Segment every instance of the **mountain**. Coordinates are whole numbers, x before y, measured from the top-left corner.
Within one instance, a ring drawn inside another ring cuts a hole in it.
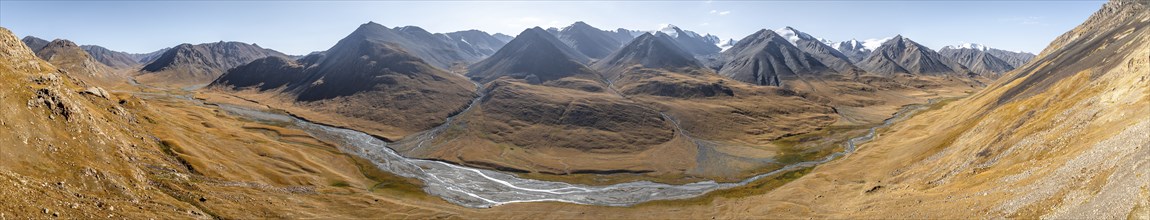
[[[761,85],[780,86],[785,79],[796,79],[803,75],[811,76],[826,73],[834,73],[834,70],[814,57],[791,44],[788,40],[771,30],[763,29],[740,40],[731,48],[722,53],[722,65],[719,71],[720,75],[736,80],[753,84]]]
[[[114,214],[113,218],[146,218],[163,215],[195,218],[186,210],[198,210],[154,188],[163,184],[161,180],[149,178],[148,174],[155,174],[155,170],[143,167],[181,167],[178,163],[162,156],[158,140],[143,137],[150,131],[140,127],[143,117],[127,110],[125,103],[135,103],[129,100],[117,101],[114,97],[94,95],[79,83],[59,72],[55,66],[38,58],[29,47],[5,28],[0,27],[0,93],[0,123],[3,128],[0,136],[0,166],[0,198],[8,200],[20,198],[22,205],[10,204],[0,205],[6,216],[25,218],[99,218]],[[84,51],[72,43],[61,39],[43,45],[51,48],[45,51],[57,55],[75,55],[67,53]],[[170,208],[135,212],[126,210],[133,198],[149,198],[149,203],[161,204]],[[88,202],[100,199],[100,209],[94,205],[64,205]],[[114,205],[119,213],[107,210]]]
[[[447,41],[442,37],[437,37],[433,34],[417,26],[406,26],[389,29],[372,21],[360,27],[360,29],[364,29],[364,34],[370,32],[369,36],[371,41],[385,42],[397,44],[397,46],[422,59],[433,66],[445,69],[449,69],[456,65],[465,65],[479,60],[488,54],[478,53],[478,48],[471,50],[461,49],[457,43]],[[358,29],[352,33],[361,32]]]
[[[610,80],[617,78],[619,73],[624,72],[626,69],[636,65],[646,68],[676,70],[684,68],[703,68],[703,65],[688,52],[679,47],[671,37],[661,32],[655,32],[655,34],[645,33],[636,38],[620,49],[598,61],[590,67],[604,74],[604,77]]]
[[[663,32],[670,36],[685,50],[696,56],[710,55],[719,53],[723,50],[715,45],[717,38],[713,39],[708,39],[696,33],[688,31],[685,31],[673,25],[666,25],[657,31]]]
[[[828,45],[822,40],[788,26],[775,31],[782,37],[786,39],[802,51],[810,55],[837,72],[847,74],[854,75],[863,72],[860,68],[856,67],[848,57],[834,48]]]
[[[497,33],[491,36],[505,43],[509,42],[515,37],[499,33]]]
[[[681,173],[694,157],[687,156],[692,148],[674,142],[674,128],[653,108],[609,91],[609,86],[599,74],[583,64],[588,59],[543,29],[536,27],[524,31],[492,56],[471,66],[467,76],[483,83],[482,98],[447,125],[409,139],[404,139],[391,146],[404,155],[420,158],[430,158],[478,167],[515,172],[542,174],[588,173]],[[607,56],[600,63],[642,61],[640,57],[624,55],[619,52]],[[604,157],[615,158],[610,160],[591,159]],[[658,160],[649,160],[645,158],[663,158]],[[669,52],[658,50],[651,52]]]
[[[988,50],[983,51],[988,53],[1006,62],[1012,66],[1017,67],[1022,66],[1037,56],[1031,53],[1023,52],[1010,51],[993,48],[988,48]]]
[[[738,41],[732,38],[731,39],[720,41],[720,43],[716,45],[716,46],[720,47],[722,51],[724,51],[735,45],[737,42]]]
[[[717,45],[721,43],[722,40],[717,36],[709,34],[706,34],[701,37],[705,42],[706,42]]]
[[[540,83],[573,76],[588,79],[595,79],[599,77],[585,65],[590,59],[581,53],[568,46],[542,28],[535,28],[527,29],[493,55],[470,66],[467,76],[479,82],[486,83],[505,76],[518,79],[525,79],[531,83]]]
[[[263,57],[274,56],[286,57],[286,55],[270,49],[266,49],[254,44],[248,44],[240,42],[222,42],[192,45],[192,44],[181,44],[166,51],[154,61],[141,68],[141,74],[136,76],[136,80],[142,83],[155,83],[179,86],[208,84],[229,69]]]
[[[482,52],[491,48],[499,43],[492,42],[475,32],[463,33],[456,33],[457,38],[444,34],[434,34],[416,26],[408,26],[389,28],[374,22],[369,22],[358,27],[353,33],[361,36],[350,36],[364,39],[375,42],[393,44],[397,47],[423,60],[432,66],[444,69],[451,69],[456,65],[466,65],[479,60],[488,55]],[[474,44],[467,44],[462,41],[468,38],[474,38]]]
[[[482,31],[476,30],[468,30],[466,31],[460,31],[443,34],[448,41],[455,42],[460,49],[469,54],[479,54],[483,57],[490,56],[507,43],[499,39]]]
[[[94,45],[82,45],[81,47],[89,54],[98,61],[108,66],[119,69],[124,69],[134,67],[140,64],[131,54],[117,51],[113,51],[103,47]]]
[[[962,46],[947,46],[942,48],[939,52],[942,56],[955,61],[965,66],[973,72],[983,76],[994,78],[1004,73],[1014,69],[1015,67],[1007,62],[987,52],[990,49],[982,45],[970,44]]]
[[[565,27],[559,31],[557,36],[559,40],[583,54],[591,58],[598,59],[606,56],[622,46],[622,42],[613,37],[611,32],[604,31],[580,21],[569,26]]]
[[[802,177],[762,196],[754,196],[745,203],[753,213],[730,217],[735,218],[811,216],[810,210],[845,210],[821,218],[856,218],[860,219],[902,217],[934,219],[1005,218],[1039,219],[1142,218],[1150,216],[1150,198],[1146,189],[1150,189],[1150,163],[1146,162],[1150,140],[1150,83],[1147,79],[1150,51],[1150,18],[1150,1],[1110,1],[1082,24],[1057,38],[1037,57],[969,97],[933,107],[925,112],[891,126],[853,155],[819,167]],[[790,209],[789,214],[771,210],[787,210],[793,204],[804,204],[802,209]],[[779,205],[755,205],[778,199]],[[811,198],[810,193],[816,191],[823,197]]]
[[[661,32],[654,32],[641,35],[622,48],[595,63],[591,67],[602,74],[604,78],[623,94],[634,95],[653,95],[667,97],[689,98],[698,97],[729,96],[734,95],[733,90],[724,84],[715,82],[720,78],[702,64],[689,53],[679,47],[671,37]]]
[[[137,54],[129,54],[130,56],[140,64],[145,64],[150,63],[154,61],[164,54],[166,52],[172,48],[162,48],[164,49],[157,50],[149,53]]]
[[[622,28],[618,28],[613,31],[607,31],[612,37],[616,39],[616,41],[623,43],[629,42],[638,36],[646,32],[642,31],[630,30]]]
[[[428,129],[444,122],[445,118],[467,105],[474,95],[474,85],[458,75],[449,73],[433,66],[396,44],[377,40],[387,34],[377,24],[369,23],[362,26],[329,49],[321,53],[314,53],[295,61],[279,56],[266,57],[232,69],[214,81],[209,88],[257,99],[264,103],[285,109],[309,119],[331,124],[341,124],[365,130],[394,141],[414,132]],[[248,93],[269,94],[277,98],[266,98]]]
[[[111,68],[103,64],[95,59],[79,46],[72,42],[67,40],[57,39],[36,51],[36,55],[42,59],[47,61],[57,67],[66,71],[68,75],[75,77],[89,83],[111,83],[122,80],[124,76],[120,75]]]
[[[25,36],[21,41],[34,52],[39,50],[50,43],[49,41],[35,37],[31,36]]]
[[[926,47],[900,35],[899,35],[883,43],[877,48],[865,59],[856,64],[869,72],[880,74],[891,74],[906,73],[918,75],[933,75],[956,74],[965,76],[972,73],[964,67],[956,62],[948,60],[938,53]]]
[[[837,46],[836,50],[837,50],[845,56],[847,56],[852,63],[856,63],[860,62],[871,54],[872,50],[865,47],[862,42],[852,39],[852,40],[840,42]]]

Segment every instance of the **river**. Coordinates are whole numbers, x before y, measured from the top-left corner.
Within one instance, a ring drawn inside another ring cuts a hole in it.
[[[872,128],[864,135],[848,140],[843,151],[834,153],[819,160],[790,164],[780,169],[754,176],[739,182],[725,183],[706,181],[677,185],[641,181],[599,186],[583,185],[521,178],[503,172],[473,168],[436,161],[403,157],[390,147],[389,143],[362,132],[317,124],[291,116],[254,110],[223,104],[217,105],[223,110],[239,116],[258,121],[293,124],[318,139],[335,145],[342,151],[368,160],[381,170],[405,177],[419,179],[425,184],[424,191],[459,205],[474,208],[487,208],[509,203],[550,201],[592,205],[615,206],[628,206],[650,201],[682,199],[700,196],[713,191],[740,186],[781,173],[816,166],[848,155],[858,150],[858,145],[874,139],[876,130],[907,118],[938,100],[931,99],[929,103],[905,106],[882,124]]]

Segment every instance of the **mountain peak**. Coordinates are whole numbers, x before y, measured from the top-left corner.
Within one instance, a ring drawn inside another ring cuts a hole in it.
[[[571,76],[580,76],[593,75],[584,64],[590,61],[588,57],[568,46],[546,30],[539,27],[533,27],[525,30],[489,57],[470,66],[467,76],[482,82],[489,82],[502,77],[525,79],[534,83],[549,81]]]
[[[817,40],[812,36],[797,30],[792,27],[788,26],[774,32],[778,33],[782,37],[786,39],[794,45],[798,45],[797,41],[802,40]]]
[[[645,33],[637,37],[622,48],[612,53],[596,63],[593,67],[608,75],[615,76],[633,65],[640,65],[644,68],[651,68],[674,69],[688,67],[702,68],[702,66],[690,53],[678,46],[674,39],[662,32],[656,32],[654,33]]]
[[[73,42],[69,40],[63,39],[55,39],[48,44],[48,46],[59,47],[79,47],[78,45]]]
[[[962,43],[964,44],[946,46],[942,49],[971,49],[981,51],[985,51],[990,49],[990,48],[984,45],[979,44],[975,43]]]
[[[678,27],[674,25],[670,24],[665,24],[661,26],[660,27],[660,28],[656,31],[665,33],[673,38],[678,38],[683,31]]]
[[[356,29],[359,30],[357,29],[369,28],[385,28],[387,27],[383,25],[372,21],[369,21],[369,22],[362,24]]]

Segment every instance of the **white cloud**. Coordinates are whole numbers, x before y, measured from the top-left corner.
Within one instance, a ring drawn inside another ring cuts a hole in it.
[[[708,13],[712,14],[716,14],[721,16],[726,15],[732,13],[729,11],[724,11],[712,10]]]

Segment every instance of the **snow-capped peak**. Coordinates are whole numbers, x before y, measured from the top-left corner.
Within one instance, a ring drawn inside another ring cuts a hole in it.
[[[721,43],[722,40],[717,36],[713,35],[712,35],[708,33],[701,37],[704,41],[709,43],[716,44],[716,45]]]
[[[945,48],[958,49],[972,49],[981,51],[985,51],[989,49],[990,48],[984,45],[973,43],[963,43],[959,45],[949,46],[943,47]]]
[[[662,24],[664,25],[660,25],[659,29],[656,31],[662,32],[672,37],[673,38],[677,38],[678,36],[678,27],[671,24]]]
[[[828,39],[822,38],[815,38],[819,41],[825,45],[829,46],[837,50],[835,42]]]
[[[797,41],[803,39],[814,39],[814,37],[788,26],[786,27],[775,30],[775,32],[793,44],[791,45],[797,45]]]
[[[877,39],[867,39],[863,41],[863,47],[867,49],[872,51],[876,49],[884,43],[894,38],[895,37],[885,37],[887,38]]]
[[[734,46],[737,42],[735,39],[726,39],[728,40],[723,40],[716,44],[716,46],[720,47],[721,51],[724,51]]]
[[[841,51],[847,50],[854,51],[861,51],[866,50],[865,46],[861,42],[856,39],[851,39],[851,40],[840,42],[835,48]]]

